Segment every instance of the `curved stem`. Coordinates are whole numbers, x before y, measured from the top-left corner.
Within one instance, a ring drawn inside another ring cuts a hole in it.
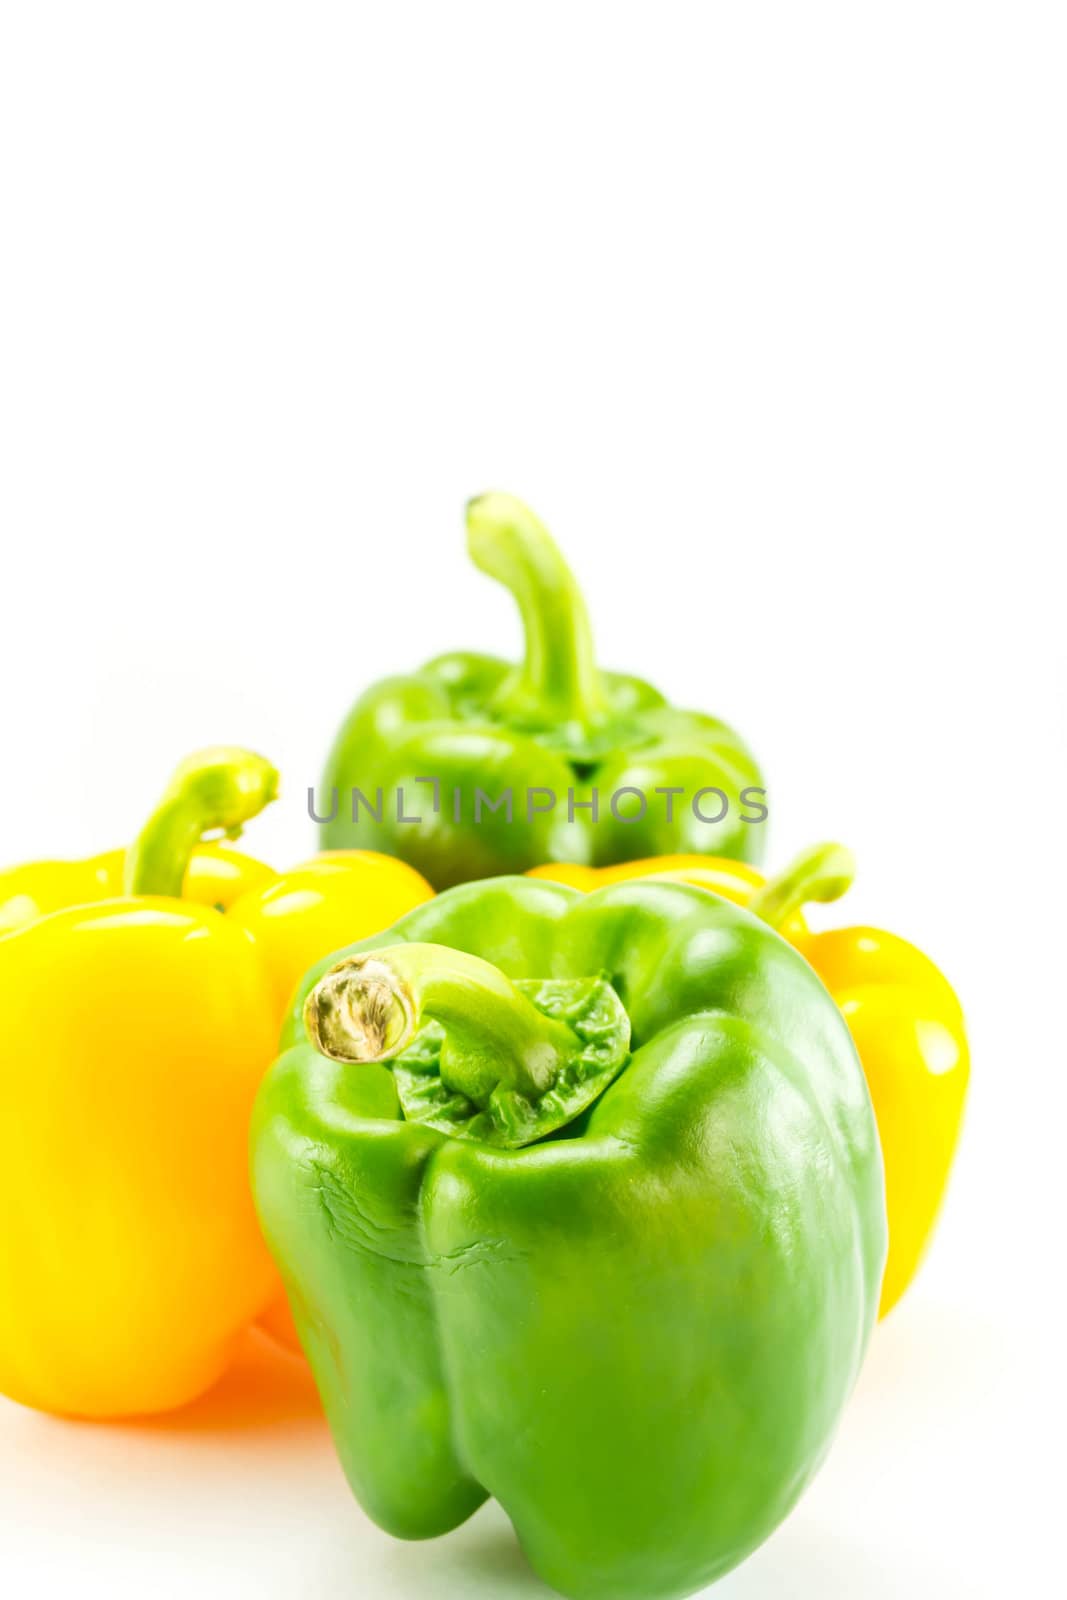
[[[467,504],[468,553],[480,570],[507,586],[517,600],[525,633],[525,660],[513,678],[508,680],[499,697],[499,709],[531,724],[573,723],[587,728],[605,714],[605,698],[595,662],[589,617],[580,590],[556,544],[538,518],[521,501],[503,493],[487,493]]]
[[[853,853],[845,846],[834,843],[822,843],[802,851],[786,869],[759,889],[748,902],[748,909],[774,928],[780,927],[790,915],[811,902],[833,902],[846,893],[854,880],[856,867]]]
[[[413,943],[396,945],[345,959],[332,968],[309,993],[303,1014],[312,1041],[321,1053],[339,1061],[372,1062],[392,1058],[403,1051],[424,1019],[436,1020],[445,1032],[439,1075],[446,1086],[484,1108],[501,1084],[531,1098],[542,1095],[580,1048],[576,1035],[563,1023],[542,1014],[494,965],[443,945]]]
[[[219,747],[196,753],[179,764],[160,803],[125,854],[124,885],[126,894],[180,897],[185,876],[194,849],[206,835],[220,831],[230,840],[239,837],[244,824],[278,796],[279,777],[275,768],[262,757],[241,748]]]

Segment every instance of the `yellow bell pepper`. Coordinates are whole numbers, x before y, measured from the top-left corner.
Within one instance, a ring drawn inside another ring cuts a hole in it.
[[[356,851],[311,863],[286,876],[200,836],[219,829],[231,839],[277,792],[277,773],[262,758],[238,750],[214,750],[185,761],[134,847],[78,863],[44,862],[0,874],[0,1392],[42,1410],[93,1417],[159,1412],[193,1400],[226,1370],[241,1332],[264,1311],[284,1338],[288,1313],[254,1214],[247,1172],[248,1122],[259,1079],[273,1057],[287,994],[308,965],[333,949],[377,930],[432,894],[426,882],[402,862]]]
[[[755,869],[734,860],[693,856],[651,858],[601,869],[569,864],[537,867],[531,875],[564,882],[584,891],[633,877],[666,877],[696,884],[750,909],[777,928],[809,961],[839,1006],[848,1025],[867,1078],[883,1148],[889,1224],[889,1255],[881,1292],[880,1315],[884,1316],[905,1292],[918,1269],[940,1209],[959,1136],[969,1076],[969,1052],[961,1006],[946,978],[929,958],[902,937],[863,925],[812,934],[802,914],[805,902],[836,900],[850,885],[855,872],[851,854],[841,846],[823,844],[803,853],[782,875],[768,884]]]

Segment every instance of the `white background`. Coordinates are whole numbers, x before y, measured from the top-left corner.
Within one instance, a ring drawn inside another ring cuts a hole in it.
[[[842,837],[862,864],[848,914],[905,933],[940,960],[965,1000],[975,1056],[970,1119],[942,1229],[918,1286],[878,1335],[833,1456],[791,1521],[717,1593],[730,1600],[981,1597],[1050,1590],[1062,1485],[1062,1183],[1065,1125],[1062,637],[1065,425],[1064,34],[1055,4],[760,5],[50,5],[8,5],[0,23],[0,527],[2,531],[3,859],[94,851],[129,839],[180,754],[214,740],[259,746],[283,768],[287,794],[247,841],[279,866],[312,850],[304,799],[338,719],[367,680],[459,644],[514,653],[517,627],[506,597],[467,566],[460,513],[467,495],[493,485],[527,497],[553,527],[587,589],[604,664],[629,668],[743,728],[769,772],[772,865],[812,838]],[[252,1348],[236,1378],[182,1419],[140,1428],[72,1427],[0,1404],[0,1546],[11,1593],[333,1599],[537,1595],[494,1507],[436,1546],[398,1546],[370,1528],[348,1497],[301,1372]],[[251,1392],[264,1382],[275,1398],[257,1422]]]

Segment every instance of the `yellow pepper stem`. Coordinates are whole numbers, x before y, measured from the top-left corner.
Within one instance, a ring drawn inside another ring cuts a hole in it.
[[[810,847],[801,852],[783,872],[771,879],[750,898],[747,908],[771,926],[778,928],[795,912],[812,902],[828,903],[837,900],[846,893],[854,880],[856,865],[853,853],[845,846],[835,843],[822,843]]]
[[[188,757],[178,766],[160,803],[126,853],[124,872],[124,891],[131,895],[159,895],[179,898],[194,849],[207,836],[220,834],[231,840],[239,837],[245,824],[278,796],[279,776],[275,768],[262,757],[239,747],[212,747]]]

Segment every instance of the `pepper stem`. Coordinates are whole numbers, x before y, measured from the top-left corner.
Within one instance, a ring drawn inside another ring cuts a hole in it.
[[[192,853],[206,835],[221,832],[226,839],[238,839],[245,824],[278,796],[279,776],[275,768],[262,757],[239,747],[212,747],[188,757],[178,766],[160,803],[126,853],[124,872],[125,893],[132,895],[160,895],[179,898]]]
[[[325,974],[306,999],[304,1015],[310,1038],[319,1052],[337,1061],[367,1063],[390,1059],[403,1051],[422,1022],[428,1018],[441,1024],[445,1035],[439,1064],[443,1084],[484,1109],[500,1085],[534,1099],[550,1088],[581,1045],[567,1024],[542,1014],[494,965],[471,955],[436,944],[398,944],[344,959]]]
[[[800,853],[787,868],[757,891],[748,902],[748,909],[772,927],[778,928],[794,913],[810,902],[825,903],[835,901],[847,892],[855,877],[856,863],[851,849],[836,843],[824,843],[809,847]]]
[[[517,601],[525,633],[525,660],[499,691],[496,708],[509,719],[531,728],[572,725],[587,730],[607,716],[607,705],[595,659],[589,618],[579,587],[552,537],[534,513],[515,497],[500,493],[488,493],[469,501],[467,507],[468,551],[478,569],[507,586]]]

